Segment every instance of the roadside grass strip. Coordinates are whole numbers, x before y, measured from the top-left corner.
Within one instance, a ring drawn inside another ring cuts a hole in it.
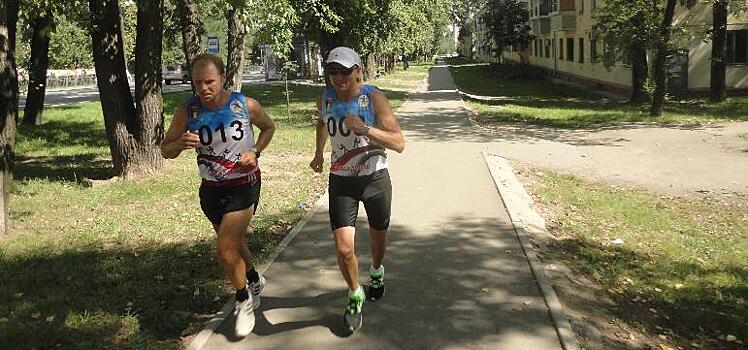
[[[725,101],[712,104],[700,99],[670,99],[666,104],[663,117],[649,117],[648,104],[632,105],[620,100],[608,98],[595,91],[579,86],[556,84],[535,75],[507,77],[518,66],[506,67],[495,64],[479,63],[461,58],[451,58],[447,60],[454,80],[471,108],[477,112],[476,120],[479,124],[508,123],[525,124],[565,128],[586,128],[621,123],[702,124],[731,121],[748,121],[748,97],[729,98]]]
[[[748,296],[748,217],[747,202],[721,201],[710,198],[661,196],[648,191],[592,182],[546,170],[534,170],[529,188],[539,202],[550,232],[561,240],[557,252],[578,272],[590,277],[605,288],[606,294],[620,304],[615,315],[659,334],[664,330],[656,330],[663,325],[682,337],[695,340],[701,337],[724,339],[730,335],[744,341],[748,335],[748,312],[745,301]]]

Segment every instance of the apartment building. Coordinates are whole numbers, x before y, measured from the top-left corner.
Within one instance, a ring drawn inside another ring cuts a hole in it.
[[[600,58],[604,45],[593,30],[596,10],[605,0],[527,0],[519,2],[526,3],[529,13],[531,30],[536,38],[522,54],[530,64],[541,67],[551,74],[560,78],[589,84],[601,88],[625,92],[631,90],[631,68],[622,62],[608,69],[604,66]],[[670,63],[668,87],[671,93],[682,94],[703,95],[708,93],[710,81],[711,42],[703,35],[694,35],[683,52],[674,56]],[[729,15],[728,20],[726,85],[731,93],[748,95],[748,12],[739,16]],[[712,24],[712,3],[693,0],[681,0],[677,6],[675,22],[695,34],[700,34]],[[485,31],[477,14],[473,31],[476,36],[474,58],[485,61],[496,61],[484,54],[491,50],[477,40]],[[519,61],[519,52],[505,52],[505,58]]]

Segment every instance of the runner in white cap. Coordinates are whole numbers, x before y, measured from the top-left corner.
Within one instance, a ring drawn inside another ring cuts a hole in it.
[[[365,296],[359,281],[358,262],[355,253],[354,241],[359,202],[363,202],[367,213],[371,240],[372,265],[369,270],[370,280],[368,300],[379,300],[384,294],[384,267],[382,263],[386,246],[386,237],[389,224],[392,192],[385,149],[401,152],[405,149],[405,141],[398,122],[384,94],[375,87],[361,82],[361,62],[358,54],[349,47],[337,47],[330,52],[326,61],[325,72],[329,77],[332,87],[325,90],[318,104],[319,117],[317,126],[315,155],[309,166],[317,173],[323,170],[323,151],[329,135],[331,139],[332,150],[329,180],[329,213],[336,248],[338,265],[349,287],[347,303],[344,314],[344,320],[351,332],[362,326],[362,308]]]

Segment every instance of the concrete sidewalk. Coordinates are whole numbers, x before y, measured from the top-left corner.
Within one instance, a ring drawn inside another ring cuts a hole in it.
[[[561,349],[559,338],[525,255],[481,154],[483,141],[472,132],[468,118],[446,67],[437,65],[431,70],[428,92],[416,94],[398,110],[408,147],[403,154],[390,153],[390,171],[393,183],[393,212],[389,246],[385,261],[387,268],[387,293],[382,301],[364,303],[364,324],[361,330],[351,335],[344,331],[342,320],[346,286],[337,268],[330,231],[326,201],[308,221],[265,273],[268,280],[254,333],[245,339],[234,339],[231,316],[208,338],[200,349]],[[369,242],[365,213],[361,210],[356,248],[363,271],[370,265]],[[363,272],[361,281],[366,283],[369,277]]]

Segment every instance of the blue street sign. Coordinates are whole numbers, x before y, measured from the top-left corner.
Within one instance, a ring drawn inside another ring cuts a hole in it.
[[[216,54],[219,53],[219,38],[216,36],[208,36],[207,41],[207,52]]]

